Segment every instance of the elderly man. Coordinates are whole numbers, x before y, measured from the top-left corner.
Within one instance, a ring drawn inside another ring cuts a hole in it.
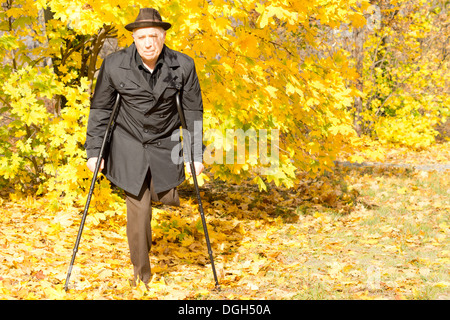
[[[152,241],[151,230],[151,206],[153,200],[172,205],[180,205],[176,188],[185,178],[183,161],[179,138],[174,138],[180,126],[180,119],[177,112],[175,96],[179,91],[190,137],[191,147],[194,152],[195,170],[198,175],[203,170],[202,159],[202,123],[203,107],[200,87],[193,59],[184,54],[170,49],[164,44],[167,30],[171,27],[171,23],[163,22],[158,11],[152,8],[142,8],[135,21],[124,27],[133,33],[134,43],[127,48],[107,56],[100,69],[90,110],[86,137],[87,167],[94,172],[98,154],[117,93],[121,96],[120,110],[116,120],[108,155],[100,167],[111,182],[125,191],[127,210],[127,236],[130,252],[131,261],[134,267],[134,279],[148,284],[151,274],[149,255]]]

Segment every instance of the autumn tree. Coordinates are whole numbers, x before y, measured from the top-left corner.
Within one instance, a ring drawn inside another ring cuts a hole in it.
[[[269,182],[290,187],[296,184],[298,172],[307,172],[311,177],[331,169],[335,159],[343,152],[361,144],[354,128],[360,133],[369,134],[383,142],[399,143],[415,147],[429,145],[434,137],[433,125],[444,119],[448,112],[448,95],[444,88],[448,87],[448,16],[446,3],[421,0],[403,2],[333,1],[315,0],[298,2],[270,1],[264,3],[249,1],[159,1],[150,3],[141,1],[53,1],[10,0],[2,3],[0,49],[3,62],[0,72],[5,81],[0,88],[2,111],[0,173],[4,184],[10,183],[17,191],[45,194],[56,204],[83,201],[90,174],[85,167],[84,143],[86,122],[96,73],[102,61],[102,48],[108,39],[114,38],[118,49],[128,46],[133,40],[123,26],[134,19],[140,7],[153,5],[173,26],[167,36],[167,45],[194,57],[201,83],[205,105],[204,126],[209,171],[218,179],[236,183],[252,179],[263,191]],[[103,179],[97,191],[98,209],[104,209],[113,201],[100,201],[113,196],[108,183]],[[249,148],[265,138],[268,153],[265,157],[249,152]],[[364,43],[358,42],[359,54],[364,60],[354,59],[354,42],[345,39],[363,34]],[[369,30],[365,22],[377,9],[381,14],[380,22]],[[242,160],[235,150],[243,141],[247,152]],[[225,138],[229,131],[243,133],[244,141],[238,137]],[[358,111],[354,109],[354,100],[361,102]]]
[[[413,1],[375,1],[369,10],[374,17],[374,24],[371,30],[366,29],[364,48],[364,64],[362,77],[364,97],[361,113],[360,125],[365,133],[377,138],[383,143],[392,143],[415,148],[426,147],[433,143],[437,134],[436,125],[445,121],[449,114],[449,94],[448,90],[450,78],[448,53],[449,45],[448,3],[441,1],[415,0]]]
[[[29,189],[41,194],[64,195],[64,200],[77,199],[88,175],[85,169],[83,143],[91,89],[100,63],[99,53],[106,38],[116,35],[119,48],[131,44],[131,35],[122,27],[133,19],[141,6],[155,6],[174,26],[168,34],[167,45],[194,57],[201,81],[205,103],[205,129],[208,147],[212,154],[218,150],[224,150],[224,157],[234,150],[237,141],[220,139],[230,129],[278,130],[278,139],[267,144],[276,143],[277,158],[272,153],[267,161],[278,169],[263,175],[259,174],[262,165],[259,158],[247,156],[243,163],[216,161],[209,167],[215,178],[236,182],[252,178],[263,190],[268,182],[290,186],[295,183],[297,170],[318,174],[331,167],[333,160],[353,135],[351,116],[347,109],[353,99],[353,90],[347,86],[347,78],[353,74],[348,63],[348,53],[343,50],[320,54],[327,51],[328,44],[320,39],[332,28],[338,27],[342,21],[350,21],[349,27],[362,26],[365,22],[362,12],[369,4],[363,1],[314,1],[295,3],[280,1],[261,3],[249,2],[161,1],[149,4],[138,1],[119,1],[112,4],[107,1],[39,1],[21,0],[8,2],[2,7],[1,46],[4,62],[2,71],[5,82],[1,89],[5,125],[2,129],[1,140],[2,156],[0,164],[2,178],[17,182],[16,188],[23,191]],[[35,44],[32,49],[24,43],[25,37]],[[64,97],[66,108],[61,109],[59,97]],[[52,64],[39,63],[50,56]],[[42,24],[43,9],[48,13]]]

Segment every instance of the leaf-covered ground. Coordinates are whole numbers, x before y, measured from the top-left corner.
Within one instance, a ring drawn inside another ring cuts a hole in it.
[[[71,290],[64,292],[63,287],[80,220],[80,207],[57,212],[47,211],[45,202],[38,199],[13,200],[3,195],[0,212],[0,298],[5,299],[450,299],[450,188],[449,171],[420,171],[391,167],[368,167],[352,168],[338,166],[334,173],[317,180],[305,180],[291,191],[273,187],[261,194],[251,185],[228,185],[210,180],[201,189],[221,290],[214,290],[214,282],[196,201],[191,185],[181,187],[182,207],[175,209],[157,205],[154,209],[153,226],[154,244],[150,255],[154,274],[148,290],[142,285],[132,288],[129,284],[132,275],[125,230],[124,209],[98,224],[93,217],[88,218],[71,278]],[[448,163],[448,144],[422,153],[391,152],[388,159],[408,163]]]

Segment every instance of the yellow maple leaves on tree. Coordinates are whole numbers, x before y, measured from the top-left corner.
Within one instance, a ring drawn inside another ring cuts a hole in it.
[[[0,9],[0,54],[3,60],[0,74],[5,81],[0,88],[1,119],[0,140],[0,183],[14,182],[15,190],[48,195],[54,205],[64,201],[68,204],[83,202],[90,173],[86,170],[83,146],[90,97],[95,86],[95,75],[105,54],[132,44],[131,34],[124,29],[125,24],[134,20],[140,7],[153,6],[173,25],[167,35],[166,45],[194,57],[202,89],[204,104],[204,128],[210,172],[218,179],[236,183],[252,179],[263,191],[270,182],[289,187],[295,186],[299,172],[307,172],[313,176],[329,169],[340,153],[360,147],[361,141],[354,129],[354,99],[358,96],[365,98],[366,107],[359,116],[383,142],[403,142],[402,134],[424,126],[424,131],[432,129],[430,125],[444,119],[448,98],[442,93],[437,100],[426,94],[416,99],[411,88],[409,96],[395,94],[401,89],[421,86],[424,77],[433,75],[436,88],[448,84],[448,78],[439,78],[439,70],[448,70],[448,61],[440,62],[437,56],[411,52],[407,58],[384,67],[369,64],[370,57],[390,50],[388,57],[394,57],[407,45],[420,44],[419,37],[437,31],[430,25],[437,13],[430,12],[426,17],[410,11],[397,23],[406,23],[413,36],[406,45],[401,43],[392,25],[377,27],[393,39],[390,46],[380,48],[380,32],[368,34],[365,40],[368,48],[363,73],[356,70],[352,48],[344,45],[356,28],[364,28],[372,8],[368,0],[263,1],[161,1],[149,3],[145,1],[51,0],[7,0]],[[107,182],[101,179],[97,196],[99,209],[109,210],[100,204],[111,203],[103,200],[114,197]],[[417,146],[429,140],[430,134],[418,135],[406,140],[419,140],[409,145]],[[415,76],[413,65],[424,64],[422,77]],[[364,90],[358,90],[354,84],[359,77],[364,78]],[[244,161],[239,157],[240,137],[244,138]],[[433,121],[416,123],[424,111]],[[419,8],[426,8],[428,1],[416,1]],[[255,155],[249,151],[252,145],[259,146]],[[399,130],[387,130],[393,126]]]

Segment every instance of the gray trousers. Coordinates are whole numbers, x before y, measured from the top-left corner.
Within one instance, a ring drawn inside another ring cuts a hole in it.
[[[145,180],[140,193],[137,197],[126,192],[127,220],[127,225],[126,229],[131,261],[134,268],[134,282],[139,280],[147,284],[151,278],[151,269],[149,255],[152,243],[152,232],[151,228],[152,210],[152,200],[165,204],[175,206],[180,206],[178,193],[176,188],[171,189],[162,193],[156,194],[154,191],[150,171]]]

